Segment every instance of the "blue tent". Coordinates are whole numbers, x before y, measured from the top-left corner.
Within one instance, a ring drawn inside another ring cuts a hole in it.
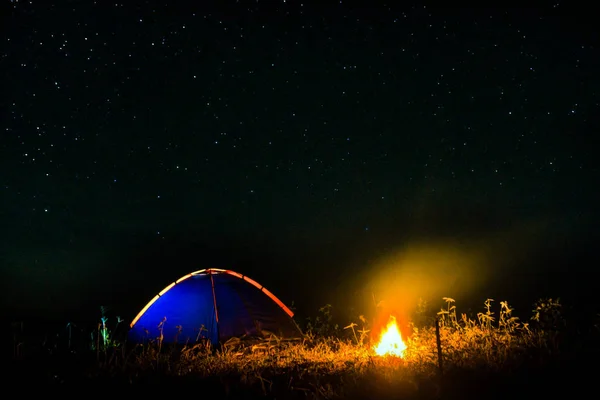
[[[268,290],[255,281],[234,271],[218,269],[204,269],[186,275],[169,285],[158,294],[144,307],[130,324],[129,339],[135,342],[140,342],[159,338],[162,332],[163,341],[169,343],[195,343],[201,340],[209,339],[214,346],[233,337],[263,337],[269,334],[273,334],[281,338],[297,338],[303,335],[293,319],[293,312]]]

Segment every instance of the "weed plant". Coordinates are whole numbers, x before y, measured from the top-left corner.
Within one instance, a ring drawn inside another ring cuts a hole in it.
[[[206,340],[181,346],[165,343],[162,335],[137,345],[127,344],[121,318],[109,318],[103,308],[97,327],[90,333],[87,347],[74,348],[72,326],[68,326],[68,361],[76,372],[70,372],[64,367],[45,374],[66,383],[80,379],[99,379],[120,383],[202,382],[224,396],[286,398],[353,398],[438,397],[445,386],[447,377],[468,376],[496,373],[505,376],[516,371],[524,371],[561,361],[568,324],[560,300],[544,299],[536,302],[529,318],[522,320],[513,313],[513,308],[505,301],[485,300],[481,311],[471,315],[459,312],[454,299],[445,296],[440,311],[432,312],[428,304],[422,300],[412,316],[412,335],[403,339],[407,346],[403,357],[375,356],[371,339],[369,319],[361,315],[343,327],[333,323],[333,308],[330,304],[320,308],[317,316],[305,321],[303,339],[291,341],[268,335],[262,339],[250,341],[232,339],[215,349]],[[15,336],[15,360],[24,359],[23,344]],[[46,355],[59,354],[57,344],[43,350]],[[594,337],[598,337],[598,325],[591,324]],[[441,349],[441,371],[438,349],[438,336]]]

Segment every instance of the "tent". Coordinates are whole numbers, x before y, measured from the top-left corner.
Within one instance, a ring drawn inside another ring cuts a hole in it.
[[[129,339],[137,343],[160,337],[162,332],[163,342],[172,343],[193,343],[207,339],[216,346],[233,337],[262,337],[273,334],[281,338],[298,338],[303,335],[293,319],[293,312],[266,288],[248,277],[230,270],[216,269],[203,269],[183,276],[163,289],[143,308],[130,324]]]

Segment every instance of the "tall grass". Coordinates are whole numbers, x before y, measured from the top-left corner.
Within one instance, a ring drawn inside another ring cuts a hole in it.
[[[387,393],[411,395],[429,390],[434,394],[440,390],[436,328],[437,320],[445,374],[450,376],[458,371],[500,371],[504,373],[533,365],[542,365],[560,357],[568,323],[564,316],[562,303],[556,299],[543,299],[535,303],[530,317],[521,320],[506,301],[485,300],[480,312],[470,316],[459,311],[454,299],[446,297],[439,312],[431,311],[426,302],[421,302],[412,316],[412,336],[404,338],[407,348],[403,358],[375,356],[369,333],[371,329],[368,318],[361,316],[342,327],[333,322],[333,308],[330,304],[321,308],[317,316],[307,321],[303,328],[305,335],[301,341],[287,341],[272,335],[249,343],[234,338],[216,349],[206,342],[179,346],[163,343],[161,336],[141,345],[129,345],[115,332],[122,326],[120,317],[114,318],[112,332],[109,327],[111,320],[103,311],[97,328],[91,335],[89,350],[95,355],[95,361],[87,370],[87,377],[108,377],[134,383],[163,379],[182,378],[212,382],[224,395],[241,392],[262,396],[287,397],[292,394],[307,398],[355,398],[359,396],[385,398]]]

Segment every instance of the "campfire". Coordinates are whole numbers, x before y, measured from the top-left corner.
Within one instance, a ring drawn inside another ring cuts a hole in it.
[[[378,342],[374,347],[375,353],[380,356],[391,355],[393,356],[402,357],[407,347],[403,340],[395,318],[391,314],[386,327],[382,331]]]

